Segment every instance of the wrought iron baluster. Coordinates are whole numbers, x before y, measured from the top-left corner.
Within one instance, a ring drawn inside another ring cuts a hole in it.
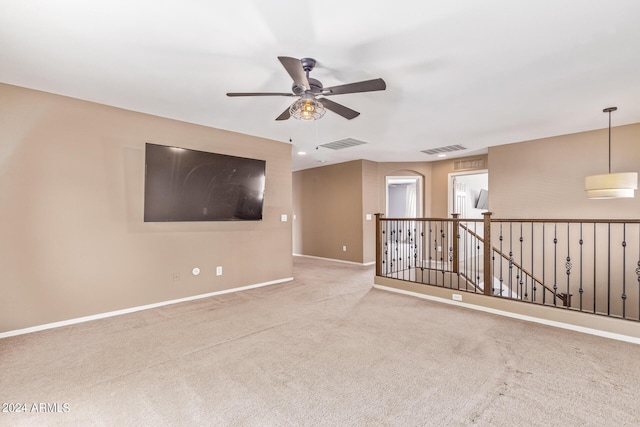
[[[415,275],[416,283],[418,280],[418,250],[419,252],[418,243],[418,234],[419,224],[420,224],[417,220],[414,224],[413,235],[413,270]]]
[[[446,286],[445,281],[445,259],[444,250],[447,246],[445,244],[445,238],[446,238],[444,221],[440,221],[440,231],[441,235],[440,256],[441,267],[440,269],[442,280],[442,286],[444,287]]]
[[[388,226],[388,222],[384,220],[383,225],[383,226],[381,231],[383,243],[383,247],[382,268],[382,272],[384,276],[387,276],[388,270],[387,265],[388,265],[386,261],[387,260],[388,252],[388,243],[386,235],[387,235],[386,230]]]
[[[524,240],[523,235],[523,224],[521,221],[520,226],[520,235],[519,239],[520,245],[520,259],[519,276],[520,296],[519,294],[520,299],[528,300],[528,294],[526,288],[523,295],[523,276],[524,275],[523,268],[524,263],[523,262],[523,244]],[[523,297],[524,294],[524,299]]]
[[[607,249],[608,253],[607,262],[607,315],[611,315],[611,223],[608,223],[608,242]]]
[[[476,267],[475,271],[476,271],[476,283],[478,286],[482,280],[483,282],[483,274],[480,272],[483,267],[483,262],[481,262],[481,258],[483,254],[482,249],[480,237],[476,237],[475,240],[476,243],[475,248],[476,254],[475,252],[474,260]],[[477,236],[479,236],[479,232],[478,227],[481,227],[483,230],[484,224],[482,223],[474,222],[474,230]],[[484,284],[483,287],[487,285],[489,284]]]
[[[535,279],[534,258],[534,247],[535,249],[534,240],[534,223],[532,220],[531,225],[531,283],[532,297],[531,301],[536,303],[536,293],[537,287]]]
[[[583,295],[584,291],[583,286],[583,242],[584,244],[583,235],[583,224],[581,221],[580,226],[580,238],[579,243],[580,247],[579,262],[580,266],[579,279],[579,295],[580,299],[579,304],[579,310],[582,311],[583,309]]]
[[[567,254],[565,266],[567,278],[567,288],[566,293],[564,297],[564,307],[565,305],[568,309],[570,305],[570,277],[572,266],[570,254],[570,223],[567,223]]]
[[[637,266],[635,272],[637,277],[638,285],[638,319],[636,320],[640,320],[640,223],[638,226],[638,259]]]
[[[424,232],[424,228],[425,222],[420,220],[419,224],[420,230],[420,241],[419,246],[420,250],[419,254],[420,264],[420,271],[421,277],[420,282],[425,284],[424,279],[424,261],[425,263],[424,254],[424,246],[425,241]]]
[[[504,270],[503,265],[503,261],[504,257],[501,255],[505,252],[503,252],[503,224],[501,221],[500,226],[500,234],[499,238],[500,244],[500,280],[499,278],[500,288],[499,295],[502,296],[503,294],[503,285],[504,281],[503,272]]]
[[[433,267],[433,259],[434,253],[432,250],[431,243],[429,243],[429,282],[431,282],[431,270]],[[429,221],[429,237],[428,241],[431,242],[432,236],[436,233],[433,233],[433,225],[432,221]],[[434,241],[435,243],[435,239],[434,237]]]
[[[509,252],[509,266],[508,264],[509,272],[509,298],[513,298],[512,278],[513,274],[513,257],[512,246],[513,234],[512,227],[513,229],[513,224],[511,221],[509,224],[510,228],[509,233],[510,233]]]
[[[553,242],[554,246],[554,274],[553,297],[553,305],[557,307],[557,291],[558,287],[557,282],[557,241],[558,243],[557,236],[557,223],[554,223],[554,238]]]
[[[545,256],[546,240],[545,238],[546,224],[542,222],[542,273],[543,289],[542,304],[545,305],[546,303],[547,286],[545,286],[546,280],[546,261]]]
[[[399,233],[400,249],[399,268],[402,274],[402,280],[405,280],[406,262],[406,242],[405,244],[406,238],[404,232],[405,224],[405,220],[399,220],[400,226]]]
[[[597,295],[596,291],[597,275],[596,277],[597,267],[596,257],[597,251],[597,225],[595,222],[593,225],[593,284],[593,313],[596,313],[596,303]]]
[[[390,235],[390,250],[391,252],[390,254],[389,267],[392,277],[395,272],[395,265],[396,251],[397,247],[395,242],[396,234],[396,228],[395,221],[390,221],[391,232]]]
[[[466,231],[462,234],[461,241],[458,246],[459,252],[458,258],[461,265],[459,268],[460,273],[464,278],[465,290],[468,290],[468,282],[467,278],[469,277],[467,271],[468,267],[467,260],[467,252],[466,247],[467,249],[468,235],[469,235],[468,228],[469,224],[465,222],[464,226],[467,227],[463,229]]]
[[[623,236],[622,247],[623,253],[622,266],[623,264],[622,271],[622,293],[621,297],[622,301],[622,317],[626,319],[626,301],[627,297],[626,292],[626,237],[626,223],[623,223]]]

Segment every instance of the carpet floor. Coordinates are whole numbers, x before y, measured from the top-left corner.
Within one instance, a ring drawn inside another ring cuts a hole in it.
[[[640,346],[540,325],[373,289],[373,268],[295,256],[294,281],[0,340],[0,425],[123,426],[127,425],[172,426],[188,425],[243,426],[640,426]]]

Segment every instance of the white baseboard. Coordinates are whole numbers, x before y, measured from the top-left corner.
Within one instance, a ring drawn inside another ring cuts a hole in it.
[[[95,320],[127,314],[135,312],[164,306],[179,303],[231,293],[238,292],[260,287],[292,281],[293,277],[281,279],[250,285],[202,294],[156,303],[124,309],[93,315],[40,325],[32,327],[0,333],[0,339],[18,335],[41,331]]]
[[[543,319],[511,312],[456,301],[419,293],[380,285],[374,284],[374,288],[386,291],[393,292],[452,305],[490,313],[503,316],[565,329],[631,343],[640,344],[640,338],[580,326],[551,320]]]
[[[374,265],[376,261],[365,263],[361,263],[330,258],[314,256],[309,255],[297,254],[294,253],[293,256],[324,260],[354,265],[363,266],[367,266]]]

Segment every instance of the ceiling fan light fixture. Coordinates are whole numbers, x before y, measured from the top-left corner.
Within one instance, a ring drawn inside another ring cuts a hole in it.
[[[638,172],[633,172],[611,173],[611,112],[616,111],[618,107],[608,107],[602,111],[609,114],[609,167],[608,174],[594,175],[585,177],[585,188],[588,199],[632,198],[636,195],[634,193],[638,186]]]
[[[317,120],[323,117],[326,112],[326,110],[322,104],[311,95],[304,95],[290,106],[290,115],[299,120]]]

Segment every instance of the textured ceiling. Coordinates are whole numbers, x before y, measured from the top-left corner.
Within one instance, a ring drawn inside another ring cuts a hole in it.
[[[602,109],[613,104],[620,109],[612,116],[613,126],[640,122],[640,0],[558,0],[356,1],[247,0],[221,1],[162,1],[0,0],[0,82],[41,90],[156,115],[293,143],[293,170],[362,158],[377,161],[430,161],[438,158],[421,151],[458,144],[468,148],[449,155],[462,156],[485,152],[489,146],[607,127],[608,120]],[[226,92],[288,92],[292,83],[276,56],[314,57],[319,65],[310,75],[328,86],[381,77],[387,82],[387,91],[333,96],[333,100],[362,113],[350,121],[329,112],[321,120],[309,123],[295,120],[276,122],[275,118],[294,100],[288,97],[228,98]],[[351,137],[368,143],[338,151],[316,146]]]

